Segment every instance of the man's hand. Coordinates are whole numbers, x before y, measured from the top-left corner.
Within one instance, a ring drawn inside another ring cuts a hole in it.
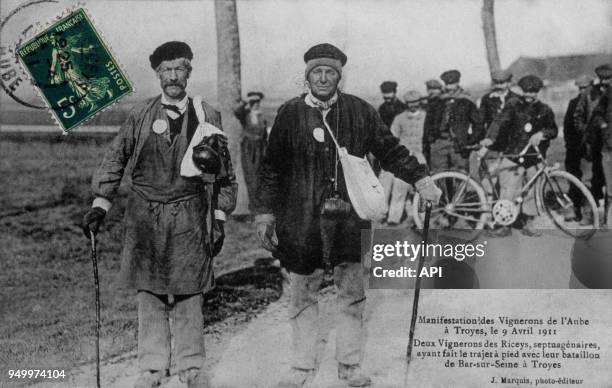
[[[544,134],[541,132],[537,132],[531,136],[528,143],[532,146],[537,147],[544,138]]]
[[[100,207],[93,207],[84,215],[83,220],[81,226],[84,234],[89,240],[90,236],[90,232],[93,232],[94,236],[98,233],[100,227],[106,215],[106,211]]]
[[[484,138],[484,139],[480,141],[480,145],[483,147],[487,148],[491,146],[493,144],[493,140],[488,138]]]
[[[437,205],[442,194],[442,192],[435,184],[430,176],[428,176],[419,180],[415,183],[415,187],[421,197],[422,201],[428,201],[432,203],[432,205]]]
[[[278,239],[275,230],[275,219],[274,215],[270,214],[260,214],[255,217],[256,228],[258,237],[263,248],[271,252],[275,251],[278,244]]]

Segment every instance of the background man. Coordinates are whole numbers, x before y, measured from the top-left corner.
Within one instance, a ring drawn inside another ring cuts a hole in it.
[[[543,86],[542,80],[535,75],[529,75],[520,79],[518,83],[523,92],[523,96],[508,101],[502,111],[493,121],[489,128],[485,139],[480,144],[487,148],[496,143],[497,139],[506,139],[506,144],[496,144],[505,154],[519,154],[528,144],[539,149],[544,155],[551,139],[556,138],[558,130],[552,109],[537,98],[539,92]],[[499,171],[500,199],[514,201],[520,192],[524,179],[528,179],[536,173],[536,167],[534,163],[519,164],[505,156],[498,167]],[[522,211],[526,219],[522,231],[524,235],[535,236],[539,234],[533,226],[533,218],[537,215],[532,187],[522,203]],[[498,235],[506,235],[511,232],[509,228],[505,226],[497,230]]]
[[[389,127],[396,115],[400,113],[405,109],[405,105],[397,98],[397,83],[393,81],[385,81],[381,83],[380,88],[384,102],[380,105],[379,110],[380,117],[381,117],[383,122]]]
[[[597,202],[603,198],[603,185],[611,185],[610,181],[612,177],[610,173],[609,147],[607,142],[609,138],[609,129],[607,120],[610,85],[612,78],[612,66],[606,64],[596,67],[595,72],[598,78],[596,82],[588,88],[578,101],[575,113],[575,123],[577,130],[585,135],[584,143],[587,147],[587,157],[590,156],[592,161],[591,193]],[[581,221],[581,225],[591,225],[593,220],[592,214],[585,212]],[[607,182],[604,173],[603,164],[607,164],[608,177]],[[606,152],[606,162],[603,162],[602,152]],[[607,190],[608,197],[611,191]]]
[[[501,112],[507,101],[513,98],[517,98],[518,94],[514,93],[510,88],[510,83],[513,75],[508,71],[500,70],[492,72],[492,90],[481,98],[480,107],[485,128],[487,129],[497,115]]]
[[[393,121],[390,129],[392,134],[398,138],[401,145],[405,146],[422,164],[427,164],[422,152],[422,144],[423,128],[425,117],[425,112],[421,107],[422,96],[418,91],[410,90],[402,97],[407,107],[405,111],[397,115]],[[414,191],[412,186],[400,179],[394,178],[392,174],[385,171],[380,177],[381,182],[387,191],[387,196],[389,199],[389,211],[387,219],[387,223],[392,224],[399,224],[405,211],[409,219],[412,213],[412,206],[410,197]]]
[[[439,126],[435,126],[437,120],[427,120],[424,131],[425,150],[430,148],[431,157],[430,164],[431,170],[435,172],[443,170],[456,169],[468,171],[468,157],[471,151],[465,150],[465,146],[476,143],[485,135],[481,115],[476,105],[468,94],[459,85],[461,73],[456,70],[450,70],[442,73],[441,78],[445,84],[445,92],[442,96],[442,103],[436,106],[437,111],[433,112],[433,116],[440,118]]]
[[[592,83],[592,78],[585,75],[575,79],[575,84],[579,90],[579,94],[574,98],[569,101],[564,119],[563,132],[566,151],[565,156],[565,167],[566,171],[581,179],[583,175],[582,168],[582,161],[584,157],[584,135],[577,130],[575,123],[575,114],[576,108],[581,96],[585,94]],[[581,209],[581,205],[579,202],[581,196],[576,187],[572,186],[568,194],[574,203],[574,214],[567,214],[567,220],[574,218],[582,220]]]
[[[236,116],[241,123],[243,128],[241,143],[241,159],[249,200],[251,211],[256,192],[257,176],[257,171],[261,162],[264,153],[267,135],[267,122],[263,116],[261,106],[261,102],[264,97],[263,93],[256,91],[247,92],[247,101],[242,101],[234,111]]]
[[[441,82],[435,79],[430,79],[425,83],[428,96],[426,100],[426,113],[425,117],[424,128],[439,128],[441,121],[443,109],[443,102],[441,97],[443,90],[443,86]],[[425,139],[426,132],[424,129],[422,142],[423,152],[428,165],[430,165],[431,160],[430,155],[430,142]]]
[[[185,91],[191,71],[192,50],[185,42],[170,41],[159,46],[150,57],[150,63],[160,81],[162,94],[138,104],[131,112],[112,143],[94,176],[92,186],[95,197],[92,208],[84,217],[83,228],[86,235],[97,232],[118,191],[126,166],[131,165],[131,184],[125,219],[125,226],[119,285],[137,290],[138,310],[138,361],[140,373],[135,386],[139,388],[157,387],[170,368],[171,337],[169,316],[171,312],[174,319],[174,348],[180,380],[187,383],[188,387],[207,387],[205,372],[201,371],[204,360],[202,294],[213,287],[212,257],[221,247],[213,248],[218,236],[210,234],[212,228],[219,230],[222,237],[222,212],[218,213],[221,221],[213,221],[210,210],[216,208],[229,213],[235,208],[236,186],[226,145],[222,147],[223,164],[230,170],[223,180],[216,176],[186,178],[181,175],[181,162],[198,125],[194,103]],[[202,101],[207,123],[221,128],[220,114]],[[213,191],[219,191],[219,196],[211,197]]]
[[[373,107],[357,97],[339,92],[338,85],[347,56],[333,45],[325,43],[310,48],[304,55],[306,66],[305,77],[310,91],[306,94],[290,100],[280,107],[270,134],[268,147],[259,174],[256,216],[257,232],[263,247],[272,251],[290,273],[291,285],[290,320],[292,327],[294,361],[290,376],[278,386],[285,387],[302,387],[306,380],[314,374],[318,311],[318,291],[323,279],[323,240],[331,241],[334,280],[337,287],[338,299],[336,358],[338,362],[338,378],[347,380],[350,387],[370,386],[371,380],[361,368],[364,329],[362,320],[365,298],[360,247],[361,229],[370,229],[371,223],[360,219],[350,205],[342,170],[330,132],[350,154],[361,157],[371,151],[385,170],[393,173],[399,178],[414,184],[425,200],[437,202],[441,193],[428,175],[426,166],[421,164],[390,132]]]

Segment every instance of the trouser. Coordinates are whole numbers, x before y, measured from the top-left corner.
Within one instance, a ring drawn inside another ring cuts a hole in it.
[[[606,209],[611,206],[612,200],[612,149],[610,150],[604,148],[601,153],[602,157],[602,169],[605,180],[606,194]]]
[[[389,206],[387,222],[392,223],[400,223],[405,210],[408,217],[412,217],[412,207],[411,196],[414,192],[414,188],[409,184],[400,179],[394,177],[390,172],[382,171],[379,178],[384,189],[387,202]]]
[[[576,149],[566,148],[565,165],[565,170],[577,178],[581,180],[583,175],[581,163],[582,157],[580,150]],[[581,206],[582,205],[581,201],[582,195],[579,189],[575,185],[571,185],[568,195],[572,201],[574,208],[576,212],[580,212]]]
[[[503,158],[499,166],[500,199],[505,199],[513,202],[521,193],[524,181],[527,181],[533,177],[537,171],[536,166],[532,166],[527,168],[513,162],[507,158]],[[523,198],[522,207],[522,213],[528,216],[533,216],[537,215],[537,211],[535,203],[534,186],[533,184]]]
[[[606,185],[606,181],[604,175],[602,158],[604,151],[600,149],[594,149],[592,152],[592,169],[591,188],[591,192],[594,198],[597,202],[603,198],[603,187]]]
[[[203,294],[187,295],[160,295],[139,289],[137,294],[138,306],[138,349],[139,371],[146,371],[150,370],[163,371],[170,369],[171,347],[171,337],[170,318],[173,318],[174,350],[176,367],[181,371],[193,368],[199,368],[203,366],[205,354],[204,345],[202,303]]]
[[[334,269],[334,280],[337,288],[336,343],[336,360],[341,363],[352,365],[359,364],[363,357],[363,344],[365,336],[365,332],[362,320],[365,303],[365,294],[361,263],[351,263],[345,262],[337,265]],[[319,288],[324,277],[323,269],[316,269],[311,275],[302,275],[291,273],[290,321],[292,329],[293,366],[302,369],[314,369],[315,365],[319,310],[318,303]]]
[[[451,139],[438,139],[431,144],[430,166],[431,171],[435,173],[440,171],[444,171],[454,169],[461,170],[467,173],[468,169],[468,159],[463,157],[455,151],[454,141]]]

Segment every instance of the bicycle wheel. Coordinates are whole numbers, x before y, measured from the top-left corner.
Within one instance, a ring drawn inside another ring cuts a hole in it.
[[[559,170],[554,170],[548,173],[548,177],[544,176],[541,179],[538,201],[551,219],[557,227],[572,237],[582,238],[589,237],[596,231],[599,226],[599,214],[597,204],[589,190],[580,180],[568,172]],[[585,214],[589,212],[593,214],[593,222],[589,225],[580,225],[576,219],[572,219],[574,214]],[[570,190],[575,194],[573,200],[569,194]],[[574,203],[580,204],[580,209],[575,209]]]
[[[430,227],[438,229],[473,229],[478,230],[482,229],[490,215],[490,209],[485,192],[481,185],[463,173],[452,171],[438,172],[432,176],[433,181],[442,191],[442,196],[439,204],[432,209]],[[413,218],[417,228],[423,228],[424,212],[419,209],[420,198],[417,191],[413,200]]]

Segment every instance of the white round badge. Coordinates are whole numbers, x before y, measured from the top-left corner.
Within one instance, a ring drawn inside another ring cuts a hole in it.
[[[324,141],[324,131],[322,128],[318,127],[313,130],[313,135],[316,141],[323,143]]]
[[[158,119],[154,121],[152,127],[153,131],[157,134],[163,134],[166,130],[167,129],[167,125],[166,121],[161,119]]]
[[[527,132],[528,133],[532,131],[532,127],[533,128],[531,123],[526,123],[524,127],[525,132]]]

